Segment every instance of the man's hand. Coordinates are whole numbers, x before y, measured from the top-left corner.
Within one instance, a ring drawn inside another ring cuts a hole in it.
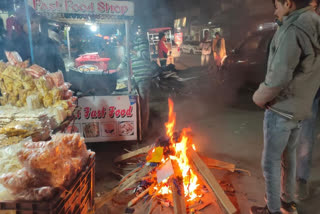
[[[252,97],[254,103],[258,106],[264,109],[268,103],[268,105],[273,105],[275,101],[275,99],[278,95],[281,90],[281,87],[276,87],[270,88],[272,87],[268,87],[263,83],[262,83],[257,91],[254,93],[253,98]]]
[[[265,100],[261,99],[260,100],[259,91],[258,89],[254,94],[252,100],[253,98],[253,102],[258,106],[261,108],[264,108],[262,109],[266,108],[266,106],[267,102]]]

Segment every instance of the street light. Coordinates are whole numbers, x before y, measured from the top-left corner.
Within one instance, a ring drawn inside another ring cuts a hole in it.
[[[94,24],[90,26],[90,30],[93,32],[96,32],[98,28],[97,25]]]

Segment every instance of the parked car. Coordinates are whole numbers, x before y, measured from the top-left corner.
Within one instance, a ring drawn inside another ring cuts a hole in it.
[[[241,82],[242,86],[245,84],[255,85],[256,86],[262,82],[263,82],[266,74],[267,66],[268,51],[269,45],[275,32],[275,29],[268,29],[264,30],[260,30],[250,34],[244,41],[240,43],[239,47],[233,50],[228,55],[223,64],[222,68],[225,73],[234,77],[233,80]]]
[[[196,41],[187,41],[183,42],[183,43],[181,47],[181,51],[184,53],[193,54],[201,54],[200,42]]]

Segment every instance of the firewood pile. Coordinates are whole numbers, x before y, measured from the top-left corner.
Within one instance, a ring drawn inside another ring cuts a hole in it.
[[[97,209],[110,202],[114,204],[123,205],[127,207],[124,213],[172,213],[177,214],[202,213],[210,209],[209,213],[222,213],[232,214],[238,212],[217,180],[211,172],[209,168],[225,169],[233,172],[238,170],[234,164],[224,162],[212,159],[199,155],[196,150],[196,146],[192,142],[191,129],[184,129],[179,132],[175,132],[176,115],[173,110],[173,102],[169,99],[169,120],[166,124],[166,136],[159,138],[155,144],[134,151],[130,151],[118,157],[114,160],[115,164],[121,167],[127,168],[132,164],[140,163],[138,167],[134,169],[121,179],[119,183],[112,191],[105,194],[95,200]]]

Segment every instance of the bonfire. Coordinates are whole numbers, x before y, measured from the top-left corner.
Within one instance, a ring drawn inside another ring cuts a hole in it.
[[[165,124],[166,128],[166,134],[169,140],[168,146],[164,149],[166,154],[172,154],[167,157],[163,157],[161,161],[164,164],[169,164],[169,170],[166,168],[170,172],[170,164],[172,174],[168,175],[174,175],[174,171],[173,166],[179,166],[175,168],[177,176],[181,175],[183,179],[183,189],[185,198],[187,202],[191,203],[197,199],[202,197],[200,185],[199,180],[197,176],[191,168],[188,157],[187,152],[190,149],[196,149],[194,144],[192,144],[192,140],[190,134],[192,129],[188,128],[183,129],[181,133],[175,132],[176,118],[176,114],[174,111],[174,105],[171,99],[169,99],[169,121]],[[169,178],[168,178],[157,184],[154,188],[156,191],[156,195],[167,195],[172,194],[172,189],[169,183]],[[152,149],[152,153],[154,153],[156,149]]]
[[[185,128],[181,131],[176,131],[176,114],[174,110],[173,100],[169,99],[169,116],[168,121],[165,125],[166,129],[166,136],[160,137],[154,145],[148,146],[132,152],[129,152],[117,158],[114,162],[122,162],[130,159],[139,157],[144,153],[144,163],[140,166],[124,176],[116,188],[111,192],[98,199],[96,204],[97,208],[111,200],[114,200],[115,196],[121,197],[121,194],[128,193],[133,196],[127,206],[127,213],[134,213],[135,208],[151,201],[155,201],[163,207],[172,208],[175,214],[195,213],[203,209],[212,204],[221,209],[214,209],[216,213],[236,213],[236,209],[227,196],[213,175],[208,167],[223,168],[231,171],[235,171],[235,165],[200,156],[196,153],[196,145],[192,143],[191,128]],[[212,197],[208,200],[207,196],[209,193]],[[145,213],[153,213],[150,210]]]

